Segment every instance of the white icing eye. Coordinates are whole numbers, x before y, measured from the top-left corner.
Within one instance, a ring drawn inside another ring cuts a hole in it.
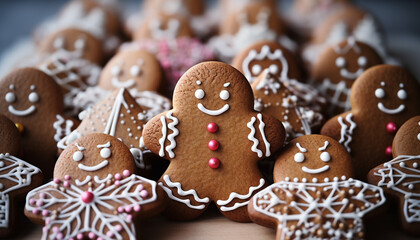
[[[140,67],[138,66],[132,66],[130,69],[130,74],[135,77],[139,76],[140,72]]]
[[[320,156],[320,159],[325,162],[327,162],[331,160],[331,157],[329,153],[327,152],[322,152]]]
[[[279,70],[279,67],[277,65],[273,64],[269,66],[269,69],[270,73],[274,74],[274,75],[278,74]]]
[[[56,38],[53,43],[54,48],[59,49],[64,47],[64,38],[63,38],[59,37],[61,38]]]
[[[259,75],[261,73],[262,69],[260,65],[257,64],[253,66],[252,69],[252,73],[255,75]]]
[[[303,153],[299,152],[298,154],[297,152],[294,156],[294,160],[299,163],[303,162],[305,159],[305,157]]]
[[[405,100],[407,97],[408,96],[406,91],[404,89],[400,89],[397,93],[398,98],[402,100]]]
[[[39,100],[39,95],[35,92],[31,92],[28,97],[28,100],[33,103],[38,102]]]
[[[100,156],[105,159],[109,158],[111,155],[111,150],[108,148],[102,148],[100,151]]]
[[[75,152],[74,152],[73,156],[73,160],[77,162],[82,160],[84,156],[82,152],[81,151],[77,151]]]
[[[114,76],[119,76],[121,73],[121,67],[119,66],[113,66],[111,69],[111,74]]]
[[[385,97],[385,91],[381,88],[379,88],[375,90],[375,95],[377,98],[381,98]]]
[[[221,96],[219,97],[223,100],[225,100],[229,99],[230,95],[228,91],[226,90],[222,90],[219,95]]]
[[[205,95],[205,92],[201,89],[197,89],[195,92],[195,97],[198,99],[203,99]]]
[[[359,60],[357,61],[359,66],[363,67],[367,65],[367,58],[363,56],[361,56],[357,59]]]
[[[85,45],[85,40],[83,39],[77,39],[74,44],[75,49],[82,50],[80,49],[84,49]]]
[[[336,66],[340,68],[342,68],[346,66],[346,60],[342,57],[338,57],[336,60]]]
[[[16,100],[16,95],[14,93],[10,92],[8,92],[5,96],[5,98],[6,102],[11,103],[15,102]]]

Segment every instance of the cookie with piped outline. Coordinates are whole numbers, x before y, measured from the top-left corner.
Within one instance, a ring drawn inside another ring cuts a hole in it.
[[[159,183],[167,193],[170,199],[164,214],[171,218],[181,220],[186,220],[195,218],[202,214],[212,202],[216,203],[221,213],[231,220],[242,222],[249,221],[246,205],[253,194],[265,186],[266,181],[258,169],[258,161],[269,156],[283,146],[285,135],[282,123],[273,117],[253,111],[254,100],[251,87],[246,79],[238,70],[227,64],[219,62],[204,62],[192,67],[182,76],[175,89],[173,101],[173,109],[156,116],[147,123],[143,131],[143,137],[146,147],[154,153],[169,160],[169,166],[161,178]]]
[[[0,145],[0,202],[2,206],[0,210],[0,237],[4,238],[13,235],[19,227],[18,222],[21,216],[21,210],[17,207],[20,198],[24,196],[29,191],[35,187],[39,186],[42,182],[42,174],[40,170],[34,166],[18,158],[20,154],[20,139],[21,141],[20,133],[14,123],[5,116],[0,114],[0,132],[1,136]]]
[[[330,137],[319,135],[306,135],[292,140],[280,153],[276,161],[273,175],[275,183],[254,195],[248,206],[251,219],[261,225],[277,229],[276,239],[363,239],[365,235],[365,220],[375,216],[385,209],[385,198],[381,188],[352,178],[353,174],[352,161],[345,148],[338,142]]]
[[[26,198],[25,215],[34,222],[43,225],[42,238],[79,239],[114,239],[136,239],[141,235],[137,233],[135,224],[139,217],[146,217],[157,214],[163,209],[165,201],[165,195],[156,182],[133,174],[135,166],[130,150],[118,139],[109,135],[101,133],[93,133],[78,139],[62,153],[57,161],[54,171],[54,180],[29,192]]]
[[[405,69],[402,67],[386,65],[377,65],[366,70],[353,84],[350,99],[352,110],[336,116],[329,120],[321,129],[321,134],[329,136],[337,140],[344,145],[350,154],[354,165],[357,170],[356,177],[362,179],[366,179],[368,172],[376,166],[392,159],[392,150],[391,145],[398,128],[406,121],[412,117],[420,114],[420,86],[416,79]]]
[[[400,226],[406,232],[420,237],[420,211],[418,207],[420,203],[420,187],[419,183],[420,175],[419,169],[420,163],[420,115],[410,119],[402,125],[395,136],[392,146],[393,155],[394,159],[376,167],[369,172],[368,178],[369,182],[383,188],[386,194],[398,201],[399,215]]]

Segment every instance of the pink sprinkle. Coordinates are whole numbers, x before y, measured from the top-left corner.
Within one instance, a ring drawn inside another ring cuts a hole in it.
[[[69,240],[74,240],[74,238],[70,238]]]
[[[131,216],[130,214],[126,216],[126,220],[127,222],[131,222],[132,220],[132,214]]]
[[[45,226],[41,229],[43,229],[43,232],[47,232],[48,231],[48,227]]]
[[[39,199],[36,204],[36,206],[41,207],[43,204],[43,200],[41,199]]]
[[[35,201],[32,197],[30,200],[29,198],[29,203],[30,205],[34,205],[35,203]]]
[[[136,205],[135,207],[134,205],[134,210],[135,212],[139,212],[141,209],[140,205]]]
[[[116,180],[114,184],[117,186],[120,186],[120,181],[118,180]]]
[[[40,194],[40,198],[45,198],[46,194],[43,192],[41,193]]]
[[[40,212],[41,211],[37,208],[34,208],[32,212],[34,213],[32,214],[39,214]]]
[[[130,171],[128,170],[124,170],[123,173],[124,176],[127,177],[130,175]]]
[[[120,214],[121,213],[124,211],[124,208],[122,207],[118,207],[117,210]]]
[[[70,182],[66,181],[65,181],[63,185],[65,186],[63,187],[69,188],[70,186]]]
[[[147,197],[148,195],[148,191],[147,190],[143,190],[140,192],[140,196],[143,198]]]
[[[114,235],[115,234],[110,231],[109,231],[105,234],[109,237],[112,238]]]
[[[49,212],[48,210],[44,210],[43,209],[42,214],[44,217],[48,216]]]
[[[83,234],[82,233],[78,233],[80,234],[76,234],[78,235],[76,236],[78,240],[82,240],[83,238]]]
[[[121,180],[122,177],[120,173],[116,173],[118,174],[115,174],[115,179],[117,180]]]
[[[51,219],[49,218],[48,217],[45,221],[45,222],[48,226],[51,222]]]
[[[125,211],[129,213],[130,212],[132,211],[132,207],[130,206],[126,206],[125,209]]]
[[[115,228],[119,233],[122,229],[122,226],[120,225],[116,225]]]
[[[59,228],[56,226],[52,228],[52,231],[56,233],[59,232]]]
[[[54,181],[57,185],[58,184],[62,181],[60,179],[56,178],[55,177]]]
[[[63,239],[63,234],[61,232],[56,235],[56,239],[60,240]]]
[[[70,175],[65,175],[65,180],[70,180],[71,179]]]
[[[98,236],[97,240],[103,240],[103,238],[99,237]]]
[[[95,233],[91,232],[88,234],[88,236],[90,239],[94,239],[96,237]]]
[[[141,184],[137,186],[137,191],[140,191],[144,189],[143,184],[142,186]]]

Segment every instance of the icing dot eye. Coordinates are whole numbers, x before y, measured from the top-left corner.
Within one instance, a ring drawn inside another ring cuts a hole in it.
[[[327,152],[323,152],[322,154],[321,152],[320,158],[322,161],[327,162],[331,160],[331,157],[329,153]]]
[[[397,93],[398,98],[402,100],[405,100],[407,97],[407,93],[404,89],[400,89]]]
[[[305,157],[303,153],[299,152],[298,154],[297,152],[294,156],[294,160],[299,163],[303,162],[305,159]]]
[[[228,91],[226,90],[222,90],[220,93],[220,97],[222,100],[226,100],[229,99],[230,95]]]
[[[121,74],[121,67],[119,66],[113,66],[111,69],[111,73],[113,76],[117,76]]]
[[[257,64],[253,66],[252,69],[252,73],[255,75],[259,75],[261,73],[262,69],[260,65]]]
[[[136,77],[139,76],[140,72],[140,67],[138,66],[132,66],[130,69],[130,73],[131,75]]]
[[[385,91],[381,88],[379,88],[375,90],[375,95],[377,98],[381,98],[385,97]]]
[[[274,74],[274,75],[278,73],[279,71],[279,67],[277,65],[273,64],[269,66],[269,69],[270,73]]]
[[[63,38],[59,37],[61,38],[56,38],[53,43],[54,48],[59,49],[64,47],[64,38]]]
[[[14,93],[10,92],[8,92],[5,96],[5,98],[6,102],[11,103],[15,102],[16,100],[16,95]]]
[[[74,152],[73,156],[73,160],[77,162],[82,160],[84,156],[82,152],[81,151],[77,151],[75,152]]]
[[[83,39],[77,39],[74,44],[74,47],[79,50],[80,50],[84,49],[85,45],[85,40]]]
[[[100,155],[101,157],[106,159],[110,157],[111,155],[111,150],[108,148],[104,148],[100,150]]]
[[[195,97],[198,99],[203,99],[205,95],[205,92],[201,89],[197,89],[195,92]]]
[[[38,102],[39,100],[39,95],[35,92],[31,92],[28,97],[28,100],[33,103]]]
[[[336,60],[336,66],[340,68],[345,67],[346,65],[346,60],[342,57],[338,57]]]
[[[359,66],[362,66],[363,67],[367,65],[367,58],[363,56],[360,56],[357,61]]]

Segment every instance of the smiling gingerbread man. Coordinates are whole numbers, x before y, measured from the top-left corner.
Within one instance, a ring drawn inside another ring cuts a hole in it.
[[[391,145],[395,134],[400,126],[406,121],[413,116],[420,115],[420,87],[417,81],[408,71],[401,67],[386,65],[380,65],[371,68],[364,72],[355,82],[352,88],[350,102],[351,100],[352,110],[336,116],[328,121],[321,130],[321,134],[330,136],[342,143],[350,153],[354,165],[357,170],[356,177],[362,179],[366,179],[368,171],[374,167],[386,161],[391,160],[392,154],[392,149]]]
[[[167,193],[171,200],[165,213],[170,217],[182,220],[195,218],[204,212],[211,202],[215,202],[222,214],[233,220],[242,222],[249,221],[246,205],[252,195],[265,185],[265,181],[258,169],[257,164],[258,160],[269,156],[282,146],[285,136],[285,131],[280,121],[272,117],[253,111],[254,100],[251,88],[245,77],[237,70],[226,64],[218,62],[206,62],[194,66],[183,75],[177,85],[174,93],[173,110],[158,115],[147,123],[143,132],[144,143],[151,151],[171,161],[169,167],[161,178],[159,183]]]

